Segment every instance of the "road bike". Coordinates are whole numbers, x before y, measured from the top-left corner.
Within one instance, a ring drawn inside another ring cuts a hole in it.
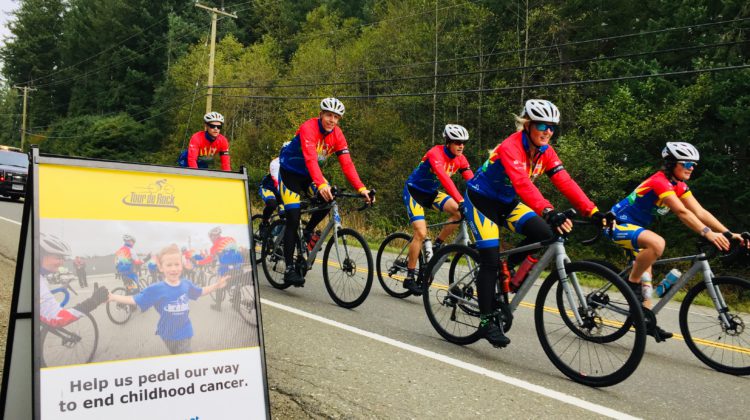
[[[683,261],[691,262],[691,266],[665,293],[650,311],[646,311],[647,322],[656,322],[655,317],[671,300],[678,296],[682,299],[679,310],[679,324],[682,335],[675,338],[682,338],[695,356],[706,365],[720,372],[736,375],[750,375],[750,330],[746,330],[750,325],[750,281],[739,277],[714,275],[708,260],[717,256],[717,249],[703,239],[698,246],[698,254],[658,260],[652,265],[663,266]],[[596,260],[597,263],[605,265],[617,273],[620,278],[626,281],[632,268],[632,262],[623,269],[605,261]],[[620,329],[611,332],[613,340],[626,333],[629,324],[625,323]],[[733,251],[722,258],[732,259],[743,250],[742,246],[736,246]],[[606,293],[610,285],[603,285],[598,292]],[[745,240],[750,240],[750,233],[744,231],[742,235]],[[702,281],[690,281],[698,276],[702,276]]]
[[[42,367],[84,364],[92,361],[98,347],[99,331],[95,318],[90,313],[84,313],[82,317],[67,325],[58,327],[52,326],[40,321],[41,358],[40,363]],[[68,282],[64,286],[49,290],[54,294],[61,294],[64,296],[59,306],[64,307],[69,303],[71,293],[78,295]],[[99,286],[95,283],[94,290]]]
[[[404,232],[395,232],[385,238],[378,249],[376,257],[376,270],[379,282],[385,291],[391,296],[398,298],[405,298],[414,294],[414,292],[403,287],[403,282],[407,274],[407,256],[413,236]],[[449,221],[428,225],[427,229],[439,228],[451,224],[460,224],[459,230],[452,244],[470,245],[470,237],[466,222],[463,218],[458,221]],[[431,255],[432,250],[426,250],[424,243],[416,264],[417,284],[421,285],[423,272]],[[425,238],[426,243],[429,238]]]
[[[646,333],[641,305],[628,285],[611,270],[601,265],[588,261],[571,262],[565,250],[566,235],[556,235],[551,239],[500,252],[501,261],[511,255],[545,249],[511,300],[507,276],[498,276],[494,298],[496,310],[494,320],[506,333],[511,329],[514,313],[519,306],[533,309],[536,332],[545,354],[560,371],[574,381],[593,387],[611,386],[624,380],[635,371],[644,353]],[[461,345],[474,343],[481,338],[477,295],[478,251],[466,245],[452,244],[440,249],[424,269],[428,276],[423,285],[423,302],[430,323],[443,338],[450,342]],[[546,269],[550,272],[537,290],[535,305],[523,301]],[[612,333],[621,329],[627,322],[630,333],[613,339]],[[569,217],[576,213],[571,210],[567,210]],[[605,290],[601,290],[604,285],[610,286]]]
[[[115,324],[121,325],[129,321],[136,311],[136,307],[131,305],[112,301],[108,301],[106,304],[106,312],[109,319]],[[117,287],[110,291],[111,294],[127,296],[135,295],[141,292],[145,286],[144,286],[139,279],[128,279],[129,283],[132,284],[132,287]]]
[[[210,296],[216,304],[221,304],[224,300],[228,300],[231,306],[247,324],[257,325],[257,319],[253,312],[255,309],[255,292],[252,273],[252,266],[248,263],[244,263],[239,265],[229,266],[229,270],[226,274],[230,276],[224,289],[217,289],[211,292]],[[218,281],[219,277],[218,274],[214,274],[207,284],[211,285]]]
[[[334,198],[330,203],[315,199],[301,202],[302,213],[311,213],[323,210],[329,210],[328,222],[320,234],[320,238],[312,249],[308,250],[300,224],[298,235],[299,240],[295,246],[295,266],[303,278],[312,267],[319,252],[328,239],[322,258],[323,279],[327,291],[335,303],[344,308],[353,308],[359,306],[367,297],[371,288],[373,279],[373,262],[371,252],[367,243],[360,233],[350,228],[343,228],[337,198],[362,198],[361,194],[347,193],[340,189],[332,189]],[[282,290],[291,286],[283,280],[286,267],[283,251],[283,239],[286,227],[281,219],[271,225],[262,241],[261,259],[263,270],[269,283],[274,287]],[[370,206],[366,205],[356,210],[361,211]],[[371,189],[371,200],[376,192]]]

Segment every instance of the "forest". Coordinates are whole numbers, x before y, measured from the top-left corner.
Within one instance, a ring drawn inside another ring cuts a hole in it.
[[[440,143],[444,124],[464,124],[471,136],[465,152],[473,168],[480,167],[491,149],[514,131],[514,117],[528,98],[548,98],[560,108],[563,123],[554,145],[569,172],[601,209],[610,207],[661,166],[660,152],[666,141],[687,141],[699,148],[701,159],[690,188],[702,204],[734,231],[748,230],[750,133],[749,2],[738,0],[587,1],[481,0],[229,0],[200,2],[236,15],[218,17],[212,109],[226,116],[225,134],[230,140],[233,169],[244,165],[250,174],[252,194],[283,142],[289,140],[302,122],[317,115],[320,99],[336,95],[347,107],[341,123],[359,174],[367,185],[378,190],[378,204],[363,216],[374,238],[408,225],[400,195],[406,178],[431,146]],[[211,13],[186,0],[21,0],[10,25],[11,35],[0,52],[3,80],[0,90],[0,144],[21,145],[22,99],[18,86],[30,87],[24,143],[37,145],[45,153],[174,166],[191,133],[201,130],[206,104]],[[697,236],[670,214],[654,227],[667,238],[669,255],[694,251]],[[558,208],[571,206],[541,177],[536,183]],[[334,158],[323,169],[337,184],[346,185]]]

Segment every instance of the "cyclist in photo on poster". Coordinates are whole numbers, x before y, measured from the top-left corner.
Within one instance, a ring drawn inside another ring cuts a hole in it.
[[[76,321],[84,315],[92,311],[107,300],[108,291],[106,287],[100,286],[95,288],[91,296],[69,309],[64,309],[51,291],[47,276],[57,272],[67,259],[71,258],[72,253],[68,244],[55,235],[40,233],[39,243],[41,252],[39,288],[40,298],[40,321],[52,327],[61,327]]]
[[[217,226],[211,229],[208,234],[209,238],[212,242],[212,246],[208,254],[203,258],[196,261],[196,266],[205,266],[211,264],[215,261],[218,261],[217,274],[220,277],[240,277],[242,274],[242,268],[245,262],[242,251],[234,238],[227,236],[222,236],[222,228]],[[216,301],[211,307],[215,310],[220,311],[224,296],[224,290],[220,288],[217,292]]]
[[[124,285],[127,290],[131,292],[139,288],[140,282],[138,273],[139,273],[141,265],[150,259],[150,255],[141,260],[134,247],[137,240],[132,235],[126,234],[122,236],[123,244],[115,253],[115,267],[117,272],[121,277]]]
[[[160,251],[155,258],[159,271],[163,274],[164,280],[150,285],[136,295],[125,295],[109,294],[109,300],[120,304],[136,305],[143,313],[153,306],[160,315],[155,334],[161,338],[171,354],[191,353],[191,340],[194,334],[192,323],[189,316],[189,301],[197,299],[210,293],[215,290],[224,289],[228,275],[220,277],[217,282],[209,286],[201,288],[195,285],[183,276],[183,256],[177,244],[171,244]]]

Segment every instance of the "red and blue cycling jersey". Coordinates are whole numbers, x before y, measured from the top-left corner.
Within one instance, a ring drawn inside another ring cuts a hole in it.
[[[187,163],[189,168],[207,168],[209,161],[213,160],[214,156],[218,153],[221,161],[221,169],[225,171],[231,171],[229,151],[229,143],[226,137],[220,134],[213,138],[205,131],[201,131],[195,133],[190,139],[187,154]]]
[[[504,203],[510,203],[518,198],[540,216],[545,208],[554,208],[548,200],[544,198],[534,183],[537,177],[543,173],[547,175],[555,187],[580,211],[588,217],[596,210],[596,206],[585,194],[564,168],[562,163],[553,148],[547,145],[538,149],[533,156],[529,157],[530,141],[523,130],[513,134],[500,143],[491,153],[489,158],[478,170],[476,175],[467,183],[467,188],[485,197]]]
[[[409,187],[428,194],[436,194],[441,184],[448,194],[459,203],[463,201],[463,197],[451,179],[451,176],[457,172],[467,181],[473,178],[474,175],[470,168],[468,161],[464,155],[455,155],[450,152],[447,146],[441,145],[436,145],[425,154],[420,163],[409,176],[406,182],[407,186]]]
[[[654,174],[641,183],[631,194],[613,206],[611,210],[617,217],[618,223],[629,223],[644,227],[649,226],[653,221],[655,216],[668,214],[669,210],[663,203],[664,198],[670,195],[676,195],[679,199],[693,194],[692,193],[685,182],[669,180],[663,172],[659,171]]]
[[[244,259],[237,243],[233,238],[220,236],[214,242],[208,256],[197,261],[197,265],[206,265],[217,259],[219,263],[218,273],[221,277],[231,270],[242,268],[239,266],[243,263]]]
[[[136,269],[136,265],[140,265],[144,263],[138,256],[131,246],[125,244],[115,252],[115,265],[118,272],[123,273],[133,273]]]
[[[292,173],[310,177],[317,188],[329,185],[319,166],[332,154],[336,154],[345,176],[351,185],[360,192],[365,188],[357,173],[349,152],[348,145],[341,129],[337,126],[330,132],[326,132],[321,125],[319,118],[312,118],[301,125],[290,142],[282,148],[279,158],[281,168]]]

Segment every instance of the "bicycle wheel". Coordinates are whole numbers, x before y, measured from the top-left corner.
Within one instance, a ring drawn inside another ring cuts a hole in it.
[[[270,227],[266,235],[262,240],[261,263],[266,278],[273,287],[282,290],[292,286],[284,282],[284,273],[286,269],[286,265],[283,253],[283,237],[285,229],[285,221],[277,220]]]
[[[132,305],[110,301],[106,303],[106,312],[110,320],[114,323],[120,325],[126,323],[132,315],[132,313],[135,309]],[[110,293],[118,295],[127,296],[129,295],[128,291],[123,287],[119,287],[112,290]]]
[[[719,311],[724,314],[729,321],[729,327],[722,323],[704,282],[698,283],[689,290],[681,305],[679,314],[680,328],[686,343],[695,356],[705,364],[718,371],[734,375],[750,375],[750,330],[746,330],[750,325],[750,281],[734,277],[714,277],[713,282],[714,288],[724,304]]]
[[[257,322],[255,310],[255,290],[252,283],[251,275],[248,273],[247,275],[242,277],[231,295],[231,302],[234,310],[238,312],[241,318],[247,323],[251,325],[257,325]]]
[[[253,241],[256,253],[256,259],[261,253],[261,249],[260,245],[262,240],[262,238],[260,230],[260,226],[262,222],[262,214],[256,214],[251,217]]]
[[[561,282],[557,270],[553,270],[539,289],[535,309],[535,322],[537,334],[541,344],[550,361],[563,373],[574,381],[593,387],[611,386],[623,381],[635,371],[644,353],[646,340],[644,321],[640,303],[626,283],[609,269],[590,262],[576,262],[566,264],[565,269],[568,278]],[[628,321],[632,323],[631,333],[624,335],[615,341],[608,339],[610,334]],[[576,285],[580,287],[584,302],[575,292]],[[571,297],[559,290],[567,286],[571,293]],[[575,321],[575,314],[579,314],[582,322]],[[606,293],[596,293],[608,287]],[[563,299],[558,299],[559,293],[563,293]]]
[[[443,247],[432,258],[423,272],[426,280],[423,286],[423,303],[429,320],[435,330],[446,340],[452,343],[463,345],[474,343],[480,338],[479,330],[479,312],[476,291],[476,280],[478,272],[478,251],[463,245],[451,244]]]
[[[229,284],[222,289],[215,289],[209,293],[209,294],[213,301],[215,303],[219,301],[223,301],[226,292],[230,288]],[[214,273],[209,278],[207,282],[207,286],[211,286],[217,282],[220,277]],[[218,299],[220,295],[221,299]],[[231,281],[231,279],[228,280]]]
[[[99,333],[96,321],[90,314],[85,314],[81,318],[63,327],[52,327],[43,325],[41,331],[41,366],[46,367],[71,365],[88,363],[93,360],[98,344]]]
[[[359,306],[367,297],[371,288],[373,279],[373,262],[369,246],[359,233],[351,229],[343,228],[334,233],[326,246],[323,257],[323,277],[325,286],[332,299],[340,306],[350,309]]]
[[[403,281],[407,274],[407,255],[409,246],[411,242],[411,236],[402,232],[396,232],[386,237],[379,247],[376,258],[376,267],[379,282],[385,291],[391,296],[398,298],[404,298],[413,294],[411,291],[403,287]],[[423,261],[423,256],[420,250],[420,254],[417,263],[417,272],[421,272]]]

